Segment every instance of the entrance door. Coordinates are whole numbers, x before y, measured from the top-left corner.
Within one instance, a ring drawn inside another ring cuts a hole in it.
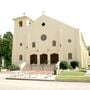
[[[47,58],[47,54],[41,54],[40,57],[40,64],[47,64],[48,62]]]
[[[37,55],[36,54],[32,54],[31,56],[30,54],[30,64],[37,64]]]
[[[54,53],[50,55],[51,64],[56,64],[59,60],[59,55],[55,53]]]

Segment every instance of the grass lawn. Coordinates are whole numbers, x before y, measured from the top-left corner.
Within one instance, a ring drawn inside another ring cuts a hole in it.
[[[83,75],[86,73],[84,72],[77,71],[71,70],[69,71],[63,71],[58,73],[60,74],[56,76],[56,80],[59,81],[57,80],[61,81],[65,81],[78,82],[90,82],[90,77],[88,76]]]

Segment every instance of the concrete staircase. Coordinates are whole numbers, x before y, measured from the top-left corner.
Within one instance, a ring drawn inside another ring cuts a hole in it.
[[[34,65],[27,65],[22,69],[25,71],[32,71],[30,70],[34,71],[32,70],[37,71],[45,71],[45,70],[49,71],[53,71],[55,67],[55,65],[54,64],[50,65],[45,65],[47,64],[42,65],[38,65],[32,64]]]
[[[31,66],[27,65],[21,70],[26,71],[31,71]]]

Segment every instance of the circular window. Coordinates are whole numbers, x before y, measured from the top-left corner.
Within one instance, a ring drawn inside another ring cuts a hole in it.
[[[45,23],[43,21],[42,26],[45,26]]]
[[[47,37],[44,33],[41,37],[41,40],[45,41]]]
[[[20,43],[20,46],[22,46],[22,43]]]
[[[68,42],[71,43],[71,39],[68,39]]]

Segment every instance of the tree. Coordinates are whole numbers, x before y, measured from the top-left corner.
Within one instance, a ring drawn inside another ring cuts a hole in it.
[[[2,39],[0,35],[0,67],[2,63],[2,45],[3,47],[2,43]]]
[[[6,67],[10,65],[11,65],[12,61],[11,63],[12,50],[12,42],[13,36],[11,32],[6,32],[6,34],[4,34],[3,39],[3,56],[5,61],[5,65]]]

